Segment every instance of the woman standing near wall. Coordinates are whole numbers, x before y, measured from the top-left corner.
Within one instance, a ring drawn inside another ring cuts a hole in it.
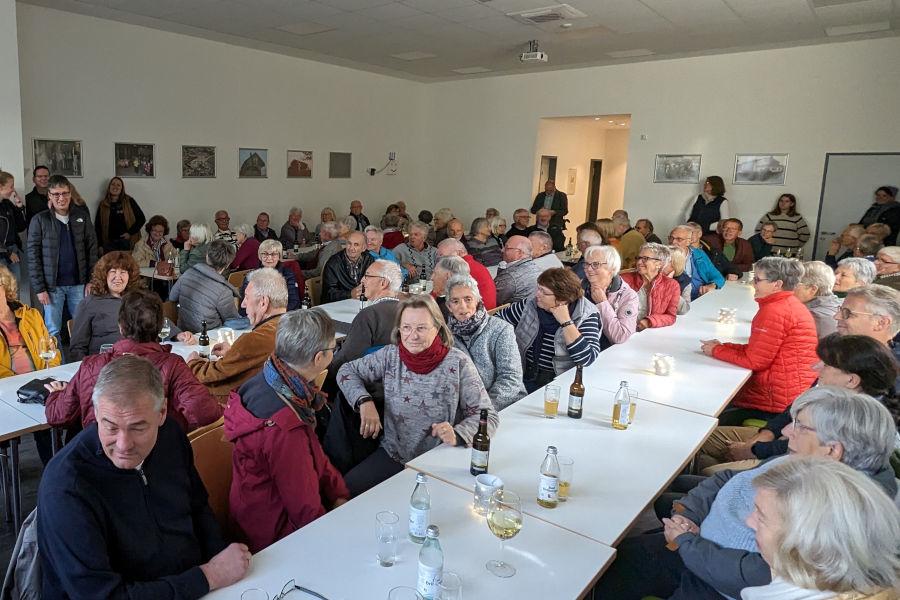
[[[755,230],[760,233],[763,225],[770,223],[774,224],[776,228],[771,244],[773,250],[792,251],[803,247],[810,237],[810,232],[804,217],[796,209],[796,197],[792,194],[787,193],[780,195],[772,211],[762,216]]]
[[[130,253],[135,245],[141,240],[140,231],[146,221],[146,217],[135,200],[126,193],[123,179],[114,176],[109,182],[107,192],[99,204],[95,225],[98,243],[103,252],[118,250],[126,251]]]
[[[728,200],[724,197],[725,187],[723,179],[719,176],[708,176],[705,181],[703,191],[692,204],[689,204],[684,214],[684,222],[696,222],[703,228],[703,235],[716,232],[716,227],[719,221],[729,218],[729,211]]]

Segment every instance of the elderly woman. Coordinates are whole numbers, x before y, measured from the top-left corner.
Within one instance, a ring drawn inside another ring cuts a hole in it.
[[[839,298],[843,298],[849,290],[859,287],[871,284],[877,277],[877,273],[875,265],[870,261],[863,258],[852,257],[843,259],[839,262],[835,271],[835,283],[833,287],[833,291]]]
[[[576,365],[588,366],[596,360],[601,350],[601,323],[599,313],[594,303],[586,299],[580,281],[575,274],[565,268],[551,268],[538,275],[535,297],[516,302],[498,313],[499,317],[513,325],[525,375],[526,390],[530,393]]]
[[[772,580],[768,585],[743,588],[741,600],[767,600],[777,598],[789,598],[793,600],[817,600],[827,598],[868,598],[872,600],[891,600],[900,586],[900,558],[897,551],[900,529],[896,508],[880,487],[864,474],[836,461],[820,457],[803,457],[781,463],[754,478],[752,484],[756,491],[753,511],[745,522],[755,533],[756,543],[763,558],[772,570]]]
[[[642,331],[648,328],[664,327],[674,324],[682,292],[679,283],[663,273],[670,260],[670,252],[667,246],[653,243],[644,243],[635,259],[637,272],[623,273],[621,276],[625,283],[637,291],[638,303],[636,331]]]
[[[501,410],[524,397],[527,393],[523,384],[522,362],[516,351],[515,332],[511,325],[499,318],[488,315],[481,298],[477,282],[469,276],[455,276],[446,283],[447,305],[450,314],[447,324],[453,334],[456,346],[463,350],[472,360],[496,409]]]
[[[122,251],[112,251],[102,256],[93,269],[91,283],[91,294],[84,297],[77,310],[73,322],[70,347],[68,357],[73,361],[81,360],[87,355],[98,353],[102,345],[111,344],[121,339],[117,315],[122,301],[122,296],[127,292],[143,286],[138,265],[129,253]]]
[[[636,331],[639,300],[638,295],[619,275],[622,260],[617,250],[610,246],[590,246],[583,252],[585,278],[582,283],[586,299],[595,304],[599,312],[602,330],[601,341],[601,348],[605,349],[612,345],[624,342]]]
[[[288,311],[294,310],[300,307],[302,296],[300,292],[301,286],[305,289],[305,281],[301,273],[299,282],[296,273],[281,260],[283,249],[281,242],[274,240],[267,240],[259,244],[258,255],[259,262],[262,268],[273,268],[283,275],[286,281],[288,292]],[[240,288],[239,296],[242,303],[249,280],[246,276]],[[246,317],[246,309],[241,307],[239,312],[242,317]]]
[[[667,246],[670,252],[670,262],[663,270],[664,274],[678,282],[681,292],[681,296],[677,311],[678,316],[688,313],[690,310],[692,288],[690,275],[686,272],[687,256],[687,252],[683,249],[676,246]]]
[[[506,219],[500,216],[495,216],[490,220],[491,236],[497,241],[498,245],[502,247],[505,244],[507,228],[507,223]]]
[[[8,377],[31,372],[44,366],[43,359],[39,357],[41,339],[50,337],[40,311],[22,304],[18,300],[18,283],[7,267],[0,265],[0,334],[0,378]],[[58,352],[48,364],[52,367],[60,365],[60,356]]]
[[[321,231],[322,226],[326,223],[336,221],[336,214],[332,207],[326,207],[321,210],[320,216],[320,223],[316,225],[315,230],[315,235],[318,237]]]
[[[839,236],[831,241],[823,262],[836,269],[838,263],[845,258],[852,257],[860,236],[867,232],[865,227],[859,224],[849,224],[842,232]]]
[[[817,376],[811,368],[817,361],[816,350],[818,339],[814,320],[811,314],[793,293],[804,273],[803,265],[798,260],[769,257],[757,262],[754,270],[753,287],[759,308],[752,321],[750,338],[747,344],[723,343],[718,340],[703,340],[701,348],[705,355],[752,370],[753,374],[719,419],[721,425],[737,425],[749,418],[767,419],[784,410],[796,397],[810,386]]]
[[[451,277],[467,277],[471,275],[470,268],[466,261],[458,256],[451,256],[440,257],[435,265],[432,275],[432,284],[433,286],[431,294],[435,300],[445,320],[449,319],[449,309],[447,305],[446,291],[446,284]]]
[[[385,224],[383,228],[383,235],[382,244],[385,249],[392,250],[404,242],[405,238],[403,231],[400,229],[401,220],[398,214],[386,214],[382,220]]]
[[[473,221],[470,232],[470,236],[467,239],[467,248],[476,260],[486,266],[496,266],[502,260],[502,244],[498,240],[493,237],[490,222],[485,218],[477,218]]]
[[[384,231],[373,225],[369,225],[364,229],[364,233],[366,241],[366,247],[373,258],[387,260],[400,264],[396,256],[391,250],[384,246]]]
[[[804,263],[804,273],[794,290],[794,294],[809,310],[815,321],[818,337],[822,338],[836,331],[836,322],[834,316],[841,305],[841,299],[834,295],[833,290],[835,278],[833,270],[825,263],[820,261],[809,261]]]
[[[173,259],[177,252],[175,248],[166,238],[169,232],[168,221],[162,215],[153,215],[144,227],[147,237],[139,241],[132,252],[132,256],[139,267],[155,267],[157,263]]]
[[[339,386],[348,403],[361,415],[360,434],[365,438],[376,438],[384,428],[384,434],[378,449],[346,474],[345,481],[352,495],[358,495],[404,469],[405,463],[442,443],[452,446],[469,444],[477,431],[480,409],[489,411],[489,435],[493,435],[499,422],[499,417],[472,361],[463,351],[452,347],[452,336],[433,300],[427,295],[417,295],[400,301],[392,344],[376,352],[345,364],[338,371]],[[381,381],[384,386],[384,425],[367,387]]]
[[[205,264],[206,254],[210,243],[212,239],[212,235],[208,227],[204,224],[194,224],[190,227],[188,240],[184,244],[183,248],[179,253],[179,269],[182,274],[197,264]]]
[[[216,421],[222,414],[221,408],[209,391],[199,382],[181,356],[171,353],[171,346],[159,344],[158,334],[163,322],[162,303],[157,295],[144,289],[130,291],[122,298],[120,307],[115,314],[123,336],[113,345],[112,352],[86,357],[70,382],[53,382],[47,386],[51,391],[45,406],[47,422],[56,427],[86,427],[96,420],[93,410],[92,391],[102,368],[111,361],[126,355],[139,356],[153,363],[161,373],[168,406],[167,414],[188,432]]]
[[[748,239],[752,247],[755,261],[772,255],[773,249],[773,245],[775,242],[775,234],[777,227],[775,224],[770,222],[762,225],[759,231]]]
[[[234,271],[246,270],[258,268],[260,263],[258,253],[260,245],[260,241],[256,239],[253,228],[247,224],[241,224],[235,228],[237,248],[238,248],[235,258],[229,268]]]
[[[184,245],[190,237],[190,232],[191,224],[189,220],[183,219],[176,222],[176,237],[170,239],[170,242],[174,248],[180,251],[184,248]]]
[[[877,276],[874,283],[883,285],[900,290],[900,247],[896,246],[889,246],[879,249],[875,255],[875,259],[874,264],[876,268]]]
[[[324,408],[326,399],[312,382],[332,361],[335,349],[334,324],[324,312],[313,310],[288,313],[280,319],[276,333],[274,353],[266,360],[262,371],[231,392],[225,414],[224,437],[233,444],[233,476],[229,498],[229,513],[242,540],[246,542],[252,552],[258,552],[325,514],[328,509],[339,506],[351,497],[340,474],[325,455],[316,435],[316,412]]]

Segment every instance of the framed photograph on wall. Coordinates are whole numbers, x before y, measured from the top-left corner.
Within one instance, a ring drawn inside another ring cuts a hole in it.
[[[268,149],[248,148],[239,148],[239,170],[238,174],[239,178],[267,178],[268,153]]]
[[[182,178],[216,178],[216,148],[212,146],[204,146],[182,145]]]
[[[736,154],[733,184],[761,185],[784,185],[789,154]]]
[[[82,150],[82,142],[74,140],[33,139],[33,166],[43,165],[50,169],[51,174],[59,174],[68,177],[83,177]]]
[[[654,178],[654,183],[699,183],[700,176],[701,154],[657,154],[655,159]]]
[[[313,151],[287,150],[287,178],[311,178],[313,166]]]
[[[116,176],[124,178],[132,177],[139,178],[155,178],[155,145],[145,143],[115,143],[115,170]]]

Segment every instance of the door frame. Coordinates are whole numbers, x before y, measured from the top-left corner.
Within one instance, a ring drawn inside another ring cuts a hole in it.
[[[586,221],[594,222],[598,218],[600,205],[600,193],[602,182],[602,169],[603,159],[590,159],[589,168],[588,172],[589,176],[587,192],[586,215]],[[594,181],[593,170],[595,163],[597,166],[597,192],[596,203],[594,202],[593,193]]]

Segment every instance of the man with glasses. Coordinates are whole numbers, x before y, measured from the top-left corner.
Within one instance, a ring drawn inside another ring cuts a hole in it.
[[[736,280],[740,278],[740,274],[751,270],[754,259],[753,248],[749,242],[741,237],[743,222],[736,218],[729,218],[720,222],[720,233],[710,233],[703,236],[700,241],[708,249],[708,254],[719,253],[725,257],[731,268],[726,274],[729,280]]]
[[[537,279],[542,272],[539,266],[532,261],[533,248],[529,238],[520,236],[514,236],[509,238],[503,251],[503,260],[498,266],[498,270],[494,280],[496,291],[497,306],[516,302],[533,297],[537,288]]]
[[[837,332],[843,335],[865,335],[889,346],[900,363],[900,344],[897,339],[900,335],[900,291],[883,285],[871,284],[850,290],[844,299],[841,307],[834,316],[837,322]],[[895,392],[900,396],[900,379],[895,385]]]
[[[528,231],[530,219],[530,214],[528,210],[524,208],[519,208],[513,212],[513,221],[506,233],[506,238],[508,239],[514,236],[528,236]]]
[[[59,337],[64,305],[68,307],[69,315],[75,315],[78,306],[83,298],[94,266],[97,261],[97,242],[95,230],[86,210],[71,210],[71,195],[70,182],[63,176],[57,175],[50,178],[48,184],[48,195],[51,206],[49,210],[36,214],[29,225],[27,244],[31,289],[43,306],[44,319],[51,336]]]
[[[39,213],[48,210],[49,205],[48,190],[50,176],[50,172],[49,168],[43,165],[34,166],[32,179],[34,184],[32,191],[27,194],[25,198],[26,210],[26,220],[29,225],[34,216]]]
[[[699,296],[724,286],[725,281],[723,276],[715,267],[706,253],[701,249],[692,245],[694,234],[693,228],[688,225],[678,225],[671,232],[669,236],[669,244],[676,246],[686,252],[688,256],[685,266],[685,271],[691,278],[692,291],[690,300],[694,300]]]
[[[220,210],[215,213],[215,227],[213,237],[214,240],[223,240],[228,242],[236,248],[237,248],[236,232],[230,229],[230,217],[227,211],[223,210]]]
[[[254,236],[257,241],[262,242],[266,240],[277,240],[278,236],[274,229],[269,227],[270,221],[270,215],[266,212],[262,212],[258,215],[254,229]]]

